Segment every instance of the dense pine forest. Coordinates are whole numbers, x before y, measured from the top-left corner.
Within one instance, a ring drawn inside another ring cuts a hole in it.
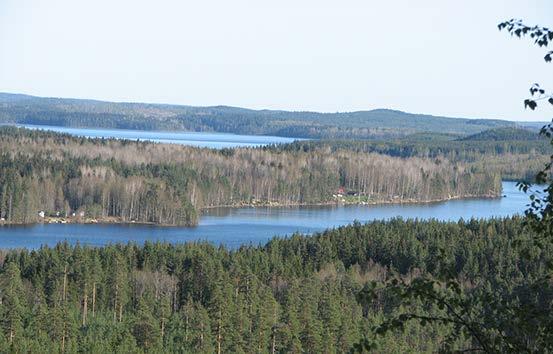
[[[444,310],[420,301],[398,306],[400,299],[393,293],[383,293],[367,303],[361,295],[373,281],[384,281],[397,275],[407,281],[422,276],[437,276],[445,270],[452,271],[468,293],[481,292],[514,299],[522,306],[527,302],[541,302],[550,310],[553,292],[539,292],[526,297],[517,291],[520,283],[542,276],[553,253],[551,247],[533,248],[529,255],[522,256],[515,240],[522,242],[535,236],[523,226],[521,218],[480,221],[476,220],[453,222],[399,220],[352,225],[310,236],[296,235],[288,239],[275,238],[263,246],[244,246],[234,251],[202,243],[178,245],[147,243],[143,246],[130,244],[93,248],[63,244],[50,248],[4,252],[1,256],[0,295],[1,329],[0,352],[106,352],[135,353],[146,352],[319,353],[346,352],[365,337],[377,342],[377,352],[430,352],[471,349],[470,338],[457,337],[453,347],[445,347],[444,341],[452,332],[453,326],[407,322],[404,331],[392,331],[383,336],[375,334],[374,327],[390,316],[414,310],[433,316],[440,316]],[[483,311],[481,317],[494,315]],[[529,344],[534,339],[525,337]]]
[[[463,197],[498,196],[501,190],[501,173],[477,167],[475,162],[451,161],[446,156],[420,157],[416,156],[406,157],[390,156],[383,153],[322,148],[307,151],[264,148],[246,148],[214,150],[167,144],[115,140],[78,138],[49,132],[3,127],[0,131],[0,215],[4,223],[29,223],[39,221],[46,217],[75,216],[74,220],[105,221],[113,217],[117,221],[181,225],[195,225],[202,208],[225,205],[281,205],[350,202],[376,203],[381,202],[421,202]]]

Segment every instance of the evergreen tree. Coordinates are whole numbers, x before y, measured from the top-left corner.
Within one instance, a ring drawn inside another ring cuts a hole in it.
[[[1,313],[2,323],[2,328],[4,333],[7,338],[10,345],[14,345],[14,340],[22,334],[22,319],[24,315],[25,305],[23,295],[23,287],[19,268],[14,262],[9,262],[0,278]]]

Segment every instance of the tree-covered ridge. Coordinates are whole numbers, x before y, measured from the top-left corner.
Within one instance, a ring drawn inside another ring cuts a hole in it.
[[[520,133],[518,129],[513,131],[509,128],[484,132],[480,135],[473,136],[469,139],[464,139],[448,134],[424,133],[410,135],[399,139],[390,139],[385,141],[375,140],[302,140],[291,143],[271,146],[266,148],[281,151],[314,151],[324,149],[334,152],[343,150],[352,151],[356,153],[375,153],[404,158],[416,157],[433,159],[442,158],[452,162],[469,164],[477,171],[486,171],[500,174],[503,179],[520,180],[533,180],[535,176],[535,171],[539,170],[549,158],[550,144],[544,139],[535,138],[531,139],[526,136],[526,132]],[[497,139],[481,140],[482,136],[497,136]]]
[[[300,112],[270,110],[254,110],[224,106],[202,107],[136,103],[118,103],[88,100],[48,98],[0,93],[0,123],[11,123],[82,127],[133,129],[146,130],[172,130],[211,131],[241,134],[269,135],[311,138],[384,138],[401,136],[418,132],[433,132],[465,135],[472,134],[495,127],[509,127],[516,126],[515,122],[500,120],[451,118],[419,114],[412,114],[394,110],[382,109],[366,111],[335,113]]]
[[[459,139],[463,141],[513,141],[536,140],[545,140],[534,131],[527,129],[515,127],[501,127],[503,128],[498,128],[486,130],[479,133],[464,137]]]
[[[512,241],[533,237],[523,227],[521,218],[499,220],[449,222],[396,220],[343,227],[310,237],[296,235],[288,239],[275,238],[263,247],[245,246],[233,251],[203,243],[177,245],[147,243],[143,246],[129,244],[94,248],[61,244],[54,248],[14,251],[2,253],[0,273],[1,352],[117,352],[124,353],[159,352],[322,353],[347,352],[356,342],[366,337],[374,338],[378,345],[377,352],[436,352],[447,348],[443,341],[453,329],[448,326],[407,324],[405,333],[398,331],[376,338],[371,330],[389,316],[413,309],[437,317],[444,311],[423,302],[416,302],[397,310],[398,299],[391,293],[384,293],[367,303],[361,295],[372,281],[383,281],[398,274],[407,281],[423,275],[437,275],[445,269],[452,270],[470,292],[488,292],[517,295],[517,285],[526,279],[539,277],[552,253],[550,248],[533,251],[529,259],[519,257]],[[540,301],[551,305],[551,293],[539,293],[529,298],[521,297],[518,301]],[[472,342],[460,336],[452,350],[471,349]]]
[[[78,138],[55,133],[6,127],[0,129],[0,214],[5,222],[34,222],[39,220],[38,211],[44,211],[46,215],[65,215],[74,213],[96,219],[116,218],[121,221],[149,222],[162,224],[191,225],[196,224],[200,208],[225,205],[277,204],[284,205],[338,202],[338,193],[348,193],[357,196],[357,200],[372,203],[382,202],[429,201],[472,196],[497,196],[501,189],[500,175],[476,170],[467,164],[450,162],[446,159],[400,158],[380,154],[320,149],[312,151],[279,151],[247,148],[214,150],[167,144],[115,140]]]

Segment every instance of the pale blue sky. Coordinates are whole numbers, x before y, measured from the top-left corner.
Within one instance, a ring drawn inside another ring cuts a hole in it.
[[[496,118],[519,120],[549,120],[553,113],[548,107],[536,112],[525,112],[521,103],[533,81],[553,89],[553,65],[543,62],[545,50],[533,46],[529,40],[516,40],[497,30],[496,23],[512,17],[521,18],[530,23],[553,27],[553,2],[546,0],[513,1],[483,0],[354,1],[296,0],[265,1],[261,0],[144,1],[138,0],[0,0],[0,91],[48,96],[198,105],[229,105],[256,108],[327,111],[331,112],[383,108],[450,116]]]

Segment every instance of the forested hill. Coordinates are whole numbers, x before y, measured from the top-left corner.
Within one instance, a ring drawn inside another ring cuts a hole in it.
[[[42,210],[46,216],[69,215],[73,213],[102,221],[109,217],[124,221],[193,225],[197,222],[198,212],[203,207],[227,205],[290,205],[320,203],[353,202],[377,203],[382,202],[416,202],[440,200],[459,197],[496,196],[501,192],[500,174],[465,163],[453,163],[443,158],[401,158],[372,153],[318,149],[310,151],[282,151],[246,148],[217,150],[196,148],[178,145],[120,140],[78,138],[49,132],[3,127],[0,131],[0,217],[7,223],[28,223],[40,220],[37,213]]]
[[[539,140],[543,140],[545,141],[544,137],[538,134],[534,131],[527,129],[515,127],[501,127],[499,128],[491,129],[483,131],[479,133],[464,137],[459,139],[463,141],[512,141]]]
[[[396,275],[408,283],[419,277],[438,277],[446,270],[459,280],[468,299],[461,304],[471,310],[462,313],[463,318],[476,318],[484,323],[505,323],[500,328],[514,341],[521,338],[531,345],[540,334],[533,330],[533,322],[519,331],[519,322],[511,321],[511,313],[493,310],[540,305],[545,314],[550,313],[552,298],[551,291],[523,292],[527,279],[544,279],[553,249],[548,245],[525,253],[515,246],[534,236],[519,218],[446,223],[395,220],[343,227],[310,237],[296,235],[288,239],[274,239],[263,247],[244,246],[234,251],[204,243],[177,245],[147,243],[143,246],[130,244],[93,248],[63,244],[30,252],[25,250],[0,253],[0,312],[2,319],[0,330],[0,352],[41,353],[326,353],[346,353],[363,338],[376,338],[375,353],[474,352],[474,343],[455,326],[433,322],[405,321],[405,332],[393,331],[378,337],[374,326],[405,312],[421,314],[436,318],[447,316],[447,310],[422,300],[400,302],[396,292],[382,291],[368,302],[364,296],[374,282],[382,282]],[[478,298],[506,300],[482,309],[469,299]],[[446,342],[448,338],[455,338],[453,347]]]
[[[57,98],[44,98],[18,94],[0,93],[0,123],[11,123],[83,127],[134,129],[147,130],[172,130],[211,131],[241,134],[266,135],[312,138],[387,138],[422,132],[434,132],[467,135],[473,134],[496,127],[514,127],[517,123],[503,120],[452,118],[410,113],[385,109],[351,112],[333,113],[297,112],[274,110],[255,110],[224,106],[202,107],[138,103],[119,103],[88,100]]]
[[[325,150],[331,153],[338,151],[350,151],[354,153],[377,153],[395,157],[406,158],[417,157],[427,159],[443,158],[451,162],[468,164],[476,170],[496,173],[501,175],[502,179],[533,181],[536,172],[549,161],[550,145],[547,139],[541,138],[538,133],[522,129],[521,128],[496,128],[463,138],[457,135],[438,133],[416,133],[398,139],[378,140],[343,140],[339,139],[331,140],[302,140],[287,144],[269,146],[264,149],[280,151],[301,151],[305,152]]]

